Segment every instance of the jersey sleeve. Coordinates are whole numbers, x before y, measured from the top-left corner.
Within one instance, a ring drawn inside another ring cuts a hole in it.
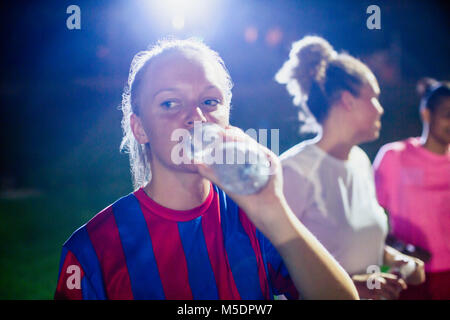
[[[284,262],[278,252],[268,239],[266,238],[259,232],[262,245],[262,249],[266,258],[267,266],[268,279],[270,283],[273,290],[273,294],[276,296],[283,295],[288,299],[299,299],[300,295],[293,282],[289,274],[289,272]]]
[[[101,268],[94,249],[90,240],[85,226],[82,226],[64,243],[60,261],[59,272],[56,290],[54,296],[55,299],[67,299],[90,300],[107,299],[103,281]]]
[[[68,250],[67,248],[63,247],[56,290],[54,296],[55,300],[83,300],[83,284],[86,285],[85,276],[85,272],[82,267],[80,263],[72,251]]]

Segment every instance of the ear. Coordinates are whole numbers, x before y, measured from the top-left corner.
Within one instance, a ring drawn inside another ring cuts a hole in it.
[[[343,107],[348,111],[352,111],[355,104],[355,97],[348,91],[345,90],[341,92],[341,95],[340,100],[342,107]]]
[[[429,124],[431,119],[431,115],[429,109],[425,108],[423,108],[420,112],[421,117],[423,122]]]
[[[149,142],[149,140],[143,127],[142,122],[140,117],[133,113],[130,116],[130,125],[134,136],[139,143],[142,144]]]

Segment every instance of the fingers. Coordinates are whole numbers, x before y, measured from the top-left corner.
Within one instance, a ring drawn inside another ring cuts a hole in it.
[[[385,299],[392,300],[398,299],[400,294],[402,290],[406,289],[406,284],[404,280],[392,274],[384,273],[376,273],[378,274],[373,274],[355,275],[351,277],[357,287],[359,292],[361,293],[361,297],[366,298],[377,300],[381,300]],[[374,280],[380,284],[374,288],[369,288],[367,282],[370,278],[372,284]]]
[[[230,125],[225,128],[225,131],[221,132],[222,136],[223,137],[225,142],[230,141],[239,141],[248,142],[256,145],[267,154],[268,154],[272,157],[278,158],[277,157],[270,149],[269,149],[259,143],[258,142],[258,141],[249,136],[241,129]]]
[[[397,292],[392,288],[388,286],[383,286],[379,293],[380,299],[381,300],[397,300],[399,295],[399,293]]]
[[[404,256],[397,255],[392,263],[392,267],[397,268],[399,268],[405,265],[409,262],[410,259]]]
[[[229,126],[225,128],[225,130],[221,132],[222,137],[223,137],[225,142],[232,141],[244,141],[249,139],[247,138],[251,138],[241,129],[230,125]]]
[[[407,288],[406,284],[404,280],[392,274],[390,274],[382,273],[381,275],[380,273],[381,290],[380,294],[387,299],[398,299],[399,296],[402,290],[404,290]]]
[[[402,288],[402,290],[406,290],[407,289],[407,285],[404,279],[400,278],[398,281]]]
[[[258,174],[263,175],[280,177],[276,180],[270,176],[267,185],[271,185],[271,184],[271,180],[277,182],[272,184],[278,188],[271,188],[274,190],[282,189],[281,164],[277,156],[271,151],[259,143],[250,136],[246,134],[239,128],[231,126],[227,126],[225,130],[221,130],[217,132],[219,136],[219,141],[225,142],[224,146],[217,145],[215,151],[216,152],[223,152],[223,161],[227,160],[226,164],[233,164],[228,161],[238,161],[237,164],[241,164],[239,161],[243,159],[253,165],[253,164],[257,165]],[[220,187],[218,179],[212,169],[209,161],[214,159],[208,156],[207,158],[197,159],[194,163],[198,165],[198,172],[203,176],[211,181]],[[236,142],[236,147],[232,144],[226,144]],[[229,193],[230,190],[225,190]]]
[[[272,175],[281,167],[278,156],[266,147],[260,144],[254,139],[239,128],[229,125],[225,128],[226,130],[221,134],[225,142],[233,141],[246,143],[250,147],[254,147],[260,150],[265,155],[268,162],[267,166],[269,170],[268,174]]]
[[[425,273],[424,262],[421,260],[417,258],[413,257],[410,257],[415,261],[416,265],[416,268],[414,272],[406,279],[407,283],[411,284],[416,285],[423,283],[425,280]]]
[[[382,298],[390,300],[397,300],[400,293],[401,290],[400,290],[387,281],[386,280],[385,278],[381,277],[381,288],[379,293]]]
[[[418,268],[424,268],[424,262],[421,260],[417,258],[413,258],[416,263]]]
[[[383,273],[381,273],[381,276],[386,279],[387,284],[401,290],[405,290],[407,287],[407,286],[404,280],[393,274]]]

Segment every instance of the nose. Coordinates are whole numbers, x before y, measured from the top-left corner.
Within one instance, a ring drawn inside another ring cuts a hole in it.
[[[197,106],[196,108],[195,106],[189,114],[185,122],[185,125],[189,128],[194,126],[194,122],[203,122],[201,123],[207,122],[207,120],[201,108]]]
[[[377,99],[375,106],[376,104],[376,109],[379,115],[382,116],[384,114],[384,110],[382,106]]]

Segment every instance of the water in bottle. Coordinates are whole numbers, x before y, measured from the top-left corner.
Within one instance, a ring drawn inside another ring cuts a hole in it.
[[[270,176],[270,164],[265,154],[256,142],[249,143],[241,141],[224,141],[220,133],[225,130],[219,126],[211,123],[206,123],[200,125],[196,124],[190,131],[190,138],[187,145],[189,158],[194,159],[198,159],[213,169],[222,186],[225,190],[233,193],[245,195],[257,193],[265,187],[269,180]]]

